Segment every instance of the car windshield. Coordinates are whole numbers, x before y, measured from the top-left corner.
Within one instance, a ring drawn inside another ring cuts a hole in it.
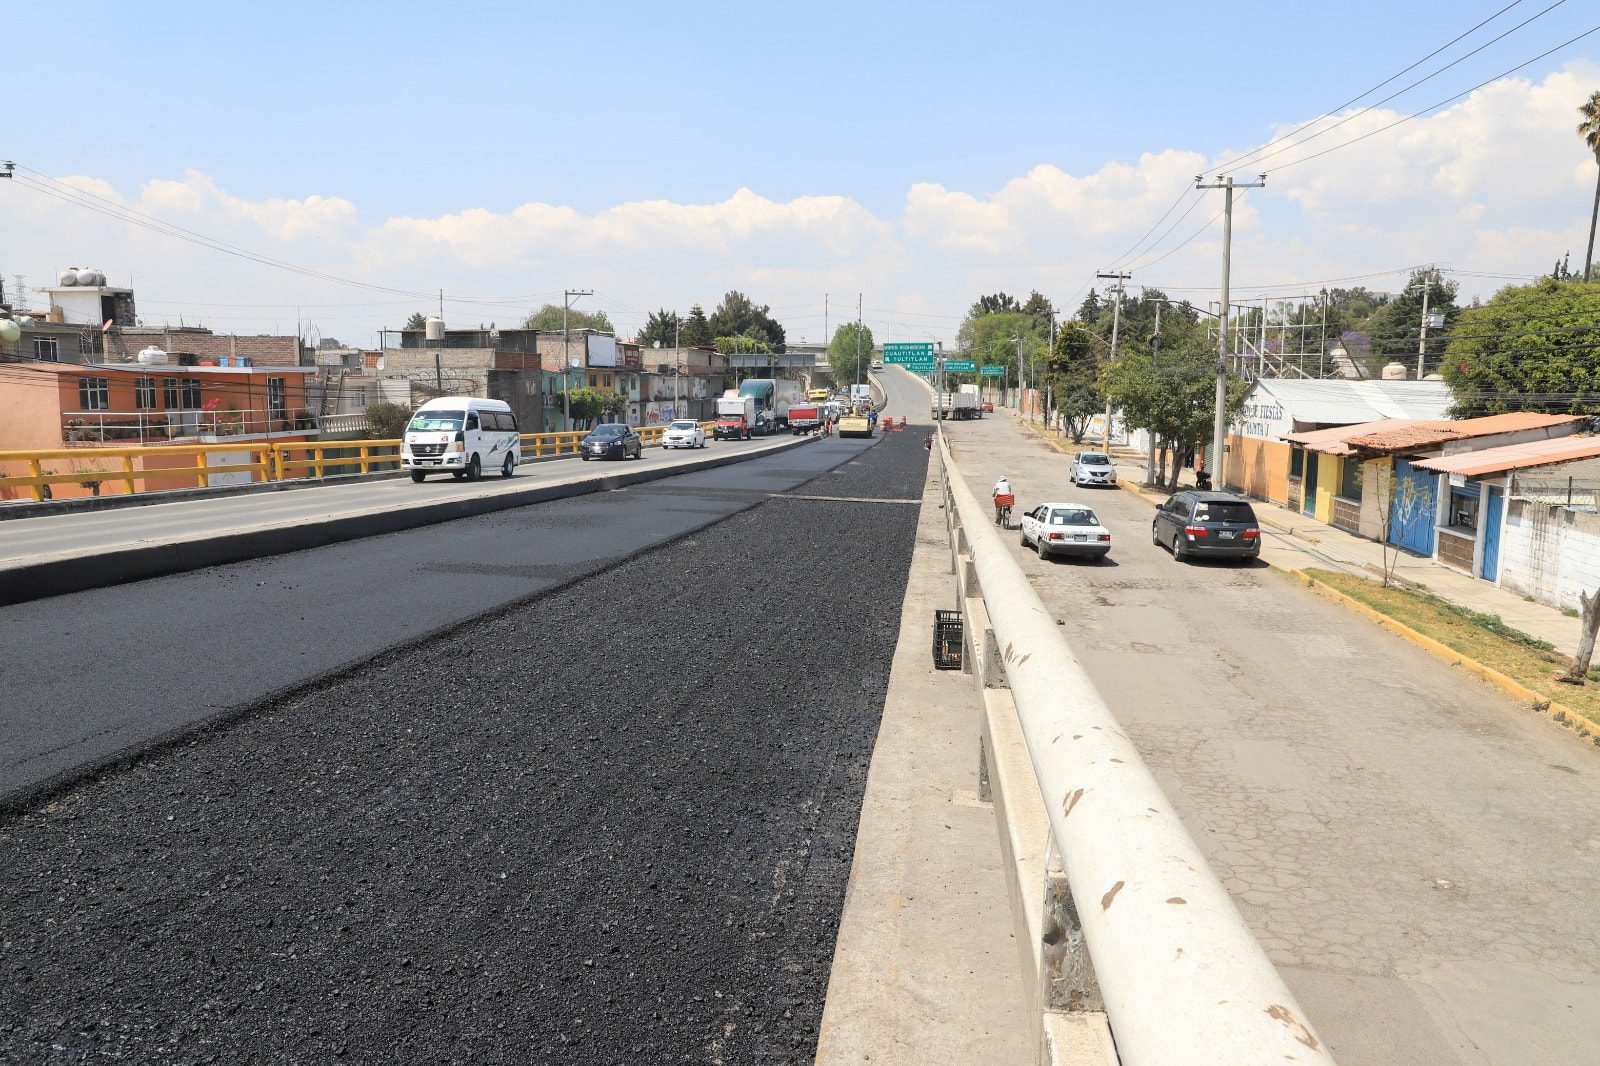
[[[463,426],[465,414],[462,410],[427,410],[416,413],[408,428],[412,431],[424,432],[445,431],[460,431]]]
[[[1110,465],[1109,457],[1103,454],[1097,453],[1088,453],[1079,456],[1079,462],[1085,465]]]
[[[1097,517],[1092,510],[1085,508],[1057,508],[1050,511],[1049,524],[1053,525],[1076,526],[1095,526],[1099,524]]]
[[[692,421],[675,421],[671,423],[669,428],[674,430],[691,431],[695,429],[697,424]]]
[[[591,432],[591,436],[598,438],[613,438],[621,436],[624,431],[624,427],[617,425],[602,425],[594,428]]]
[[[1212,501],[1201,501],[1196,503],[1194,517],[1198,521],[1204,521],[1230,523],[1256,523],[1256,518],[1251,507],[1244,502]]]

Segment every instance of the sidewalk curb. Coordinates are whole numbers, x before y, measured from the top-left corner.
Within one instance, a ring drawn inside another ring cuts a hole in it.
[[[1305,584],[1315,593],[1340,604],[1446,662],[1478,677],[1512,697],[1526,701],[1533,710],[1574,732],[1579,738],[1588,739],[1600,747],[1600,727],[1573,709],[1550,699],[1497,670],[1475,660],[1322,582],[1301,572],[1290,571],[1274,568]]]

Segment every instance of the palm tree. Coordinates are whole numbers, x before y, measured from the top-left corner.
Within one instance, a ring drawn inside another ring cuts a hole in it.
[[[1600,167],[1600,91],[1595,91],[1578,109],[1583,120],[1577,127],[1577,132],[1596,156],[1597,167]],[[1597,177],[1597,183],[1595,201],[1591,216],[1591,228],[1585,260],[1584,280],[1589,281],[1595,240],[1596,222],[1600,217],[1600,177]]]

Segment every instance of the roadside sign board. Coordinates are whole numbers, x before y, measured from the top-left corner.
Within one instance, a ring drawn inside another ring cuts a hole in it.
[[[934,359],[933,344],[924,342],[918,343],[884,343],[883,348],[883,356],[886,363],[903,366],[910,370],[918,372],[928,372],[933,370]]]
[[[980,372],[982,377],[1004,377],[1006,367],[1000,364],[989,364],[983,366]]]
[[[958,373],[970,373],[976,371],[976,364],[974,360],[954,359],[946,359],[944,362],[944,368],[947,372]]]

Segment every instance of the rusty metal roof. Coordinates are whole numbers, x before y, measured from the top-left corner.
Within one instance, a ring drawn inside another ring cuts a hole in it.
[[[1330,455],[1347,456],[1357,454],[1348,444],[1350,439],[1367,435],[1387,427],[1395,429],[1417,425],[1428,425],[1441,424],[1434,420],[1400,419],[1384,419],[1349,425],[1284,435],[1283,440],[1303,446],[1308,450]]]
[[[1512,471],[1600,457],[1600,436],[1585,435],[1561,437],[1515,444],[1416,461],[1413,465],[1440,473],[1457,474],[1469,477],[1482,477]]]
[[[1389,419],[1332,429],[1289,435],[1283,439],[1321,453],[1335,455],[1373,455],[1396,454],[1438,447],[1455,442],[1493,435],[1560,426],[1570,426],[1583,420],[1583,416],[1546,414],[1537,412],[1513,412],[1462,420],[1412,419]]]

